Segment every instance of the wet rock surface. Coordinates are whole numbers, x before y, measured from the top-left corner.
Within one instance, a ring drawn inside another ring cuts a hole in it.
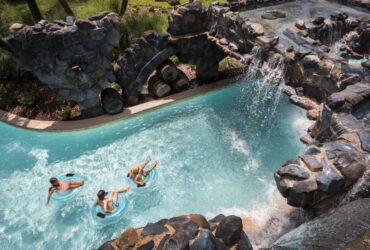
[[[354,135],[345,135],[338,140],[322,144],[320,148],[311,147],[295,161],[288,161],[288,164],[284,164],[275,174],[275,179],[279,190],[282,195],[287,198],[288,204],[313,210],[321,213],[340,203],[343,199],[343,195],[349,192],[352,186],[360,180],[369,168],[369,155],[355,144],[357,139]],[[292,168],[293,165],[295,171],[287,171],[287,167]],[[366,191],[362,190],[366,193],[370,194],[370,190]],[[302,179],[301,172],[305,173]],[[295,172],[299,171],[300,176]]]
[[[370,208],[370,199],[361,199],[338,208],[331,212],[325,215],[303,224],[297,228],[286,234],[276,241],[273,245],[272,249],[336,249],[353,246],[360,246],[364,245],[366,237],[368,237],[368,231],[370,228],[370,213],[368,212]]]
[[[205,250],[224,249],[229,249],[234,247],[241,250],[251,250],[252,246],[247,236],[243,231],[241,218],[234,216],[228,216],[220,215],[209,221],[208,221],[201,215],[195,214],[191,214],[163,220],[149,224],[143,228],[132,229],[128,229],[124,232],[116,239],[105,243],[99,248],[100,250],[111,249],[183,249]],[[214,225],[210,230],[210,224]]]

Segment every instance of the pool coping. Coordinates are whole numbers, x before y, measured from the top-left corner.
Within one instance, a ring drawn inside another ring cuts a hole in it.
[[[46,131],[65,131],[80,130],[100,126],[112,122],[128,118],[138,114],[153,110],[160,107],[193,97],[205,94],[209,92],[229,86],[240,81],[240,77],[235,77],[229,78],[204,85],[159,99],[154,100],[130,107],[124,109],[121,113],[114,115],[109,115],[105,114],[100,116],[86,119],[69,121],[50,121],[29,119],[0,109],[0,121],[13,126],[29,130]]]

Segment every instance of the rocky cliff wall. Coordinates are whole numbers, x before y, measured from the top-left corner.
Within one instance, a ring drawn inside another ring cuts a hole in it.
[[[34,73],[42,83],[46,84],[55,92],[57,96],[64,99],[76,101],[80,107],[82,114],[86,117],[102,114],[102,109],[99,95],[106,88],[116,80],[111,62],[111,53],[114,47],[117,46],[120,38],[118,14],[105,12],[89,18],[89,20],[74,20],[71,16],[64,20],[57,20],[50,23],[45,20],[42,20],[33,26],[29,26],[21,24],[13,24],[10,28],[10,36],[6,40],[14,54],[15,59],[21,67]]]

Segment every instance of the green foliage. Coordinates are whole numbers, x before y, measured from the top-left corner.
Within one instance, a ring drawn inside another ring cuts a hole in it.
[[[120,28],[122,36],[120,43],[121,50],[130,46],[132,39],[140,36],[144,31],[149,30],[155,30],[160,33],[165,33],[168,26],[168,20],[167,15],[160,13],[156,13],[144,12],[140,13],[133,13],[131,16],[126,16],[121,23]]]
[[[234,58],[230,57],[226,57],[221,61],[220,61],[219,65],[219,69],[220,71],[224,71],[232,69],[242,68],[245,67],[240,61]]]
[[[14,80],[19,79],[33,79],[33,78],[32,74],[21,69],[18,66],[14,60],[11,54],[0,49],[0,79],[10,79]]]
[[[61,119],[68,119],[70,116],[71,111],[71,107],[68,105],[62,105],[60,109],[56,111],[57,115],[59,115],[59,116],[63,118]]]
[[[24,93],[21,94],[17,96],[17,100],[20,105],[25,106],[32,106],[41,98],[40,93],[34,90]]]
[[[76,15],[80,16],[82,18],[87,18],[87,17],[97,13],[98,12],[109,10],[110,11],[119,12],[120,6],[122,1],[120,0],[90,0],[85,2],[84,6],[87,8],[83,9],[78,8],[81,6],[75,6],[79,9],[76,11]],[[73,8],[73,4],[71,4],[72,9]]]
[[[177,66],[179,63],[179,58],[175,55],[174,55],[170,57],[170,60],[176,64]]]
[[[10,106],[16,103],[16,99],[15,95],[7,90],[3,84],[0,84],[0,108],[2,109],[6,109]]]

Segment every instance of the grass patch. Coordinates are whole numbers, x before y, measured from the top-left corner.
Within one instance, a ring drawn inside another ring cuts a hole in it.
[[[133,38],[139,37],[144,31],[149,30],[154,30],[160,33],[166,33],[168,25],[168,20],[167,15],[163,14],[155,14],[149,12],[145,12],[141,13],[135,12],[130,16],[126,16],[121,23],[120,27],[122,36],[120,43],[121,50],[122,49],[128,48]]]
[[[9,26],[13,23],[22,23],[31,25],[33,24],[33,20],[28,8],[26,1],[16,0],[0,0],[0,36],[3,37],[7,35]],[[106,11],[111,11],[118,12],[121,6],[122,0],[67,0],[76,18],[85,19],[99,12]],[[41,13],[44,19],[51,20],[63,19],[67,16],[63,9],[60,5],[58,0],[37,0]],[[137,6],[160,7],[168,9],[174,8],[166,2],[151,0],[129,0],[129,6],[133,7]],[[205,5],[209,5],[213,0],[201,0]],[[180,4],[185,4],[189,0],[180,0]]]

